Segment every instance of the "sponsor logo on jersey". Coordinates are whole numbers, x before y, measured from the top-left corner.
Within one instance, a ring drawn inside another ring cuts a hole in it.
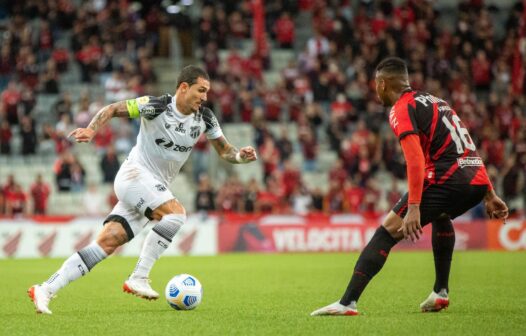
[[[429,106],[426,104],[430,103],[432,104],[435,103],[442,103],[447,104],[445,101],[429,94],[427,95],[421,95],[414,98],[415,100],[419,102],[426,107]]]
[[[187,152],[191,151],[193,147],[191,146],[186,146],[174,144],[173,149],[175,151],[183,152]]]
[[[139,209],[140,209],[145,202],[146,201],[142,198],[141,197],[139,201],[136,205],[136,208]]]
[[[450,106],[448,105],[441,105],[443,106],[439,106],[438,109],[439,113],[441,111],[450,111],[452,110]]]
[[[172,126],[168,123],[165,123],[165,128],[168,129]]]
[[[156,187],[158,191],[163,192],[167,190],[167,189],[164,185],[160,184],[158,184],[154,186]]]
[[[156,112],[155,107],[151,105],[147,105],[142,108],[141,111],[142,116],[146,118],[152,118],[156,116]]]
[[[184,127],[184,123],[179,123],[179,125],[173,130],[176,132],[182,133],[184,134],[186,133],[186,129]]]
[[[481,158],[479,157],[466,157],[464,158],[457,158],[457,162],[459,167],[462,168],[469,166],[482,166],[483,164],[483,162]]]
[[[173,151],[184,152],[188,152],[192,150],[193,146],[186,146],[175,144],[174,143],[174,142],[170,140],[166,140],[165,138],[159,138],[155,140],[155,142],[158,146],[162,146],[166,148],[167,149],[172,149]]]
[[[200,126],[192,126],[190,129],[190,136],[195,139],[199,137],[200,133]]]

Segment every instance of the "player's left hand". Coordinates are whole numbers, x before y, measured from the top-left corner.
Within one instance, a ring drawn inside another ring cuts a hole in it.
[[[486,211],[489,217],[493,219],[502,219],[505,221],[509,213],[508,208],[504,201],[497,196],[493,191],[486,196],[485,201],[485,205]]]
[[[255,150],[252,146],[246,146],[248,147],[244,147],[240,148],[239,152],[240,154],[240,158],[245,162],[249,162],[256,161],[257,159],[257,154]]]
[[[419,205],[409,204],[408,211],[406,215],[403,220],[401,228],[397,231],[402,231],[405,239],[410,239],[414,242],[418,240],[423,233],[422,228],[420,222],[420,212]]]

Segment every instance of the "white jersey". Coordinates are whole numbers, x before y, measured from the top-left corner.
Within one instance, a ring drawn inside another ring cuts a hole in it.
[[[167,94],[160,97],[145,96],[125,101],[131,118],[141,117],[141,123],[136,145],[132,148],[127,162],[144,167],[168,186],[187,160],[193,147],[198,140],[202,133],[206,133],[207,139],[215,139],[224,135],[213,113],[209,108],[201,107],[199,111],[186,116],[177,110],[174,97]]]

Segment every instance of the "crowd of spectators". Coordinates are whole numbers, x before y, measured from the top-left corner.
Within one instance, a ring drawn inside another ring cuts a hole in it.
[[[28,192],[25,192],[13,175],[8,175],[5,184],[0,186],[0,215],[14,216],[39,215],[45,215],[47,212],[47,205],[50,192],[50,185],[44,181],[41,174],[38,174],[29,188]]]
[[[374,67],[386,56],[398,56],[407,59],[411,75],[411,84],[414,89],[427,91],[448,101],[466,124],[496,186],[513,210],[524,210],[525,203],[516,202],[521,198],[526,202],[526,104],[524,83],[526,58],[526,14],[521,0],[510,8],[505,23],[496,19],[502,8],[486,6],[482,0],[461,1],[449,21],[440,17],[440,11],[429,1],[407,0],[396,6],[390,1],[363,1],[356,5],[349,1],[300,1],[284,10],[274,11],[278,1],[266,2],[268,13],[267,22],[269,37],[276,47],[291,47],[283,44],[279,34],[288,29],[287,35],[293,35],[301,27],[278,23],[282,19],[287,19],[286,10],[294,16],[303,11],[311,12],[313,33],[304,46],[294,46],[300,50],[286,66],[269,64],[265,56],[255,51],[245,58],[232,46],[239,37],[247,37],[251,29],[250,7],[245,0],[237,5],[225,6],[212,2],[207,5],[199,22],[199,42],[204,51],[203,62],[215,80],[209,99],[224,122],[239,121],[253,123],[265,177],[263,189],[274,190],[278,204],[293,204],[288,195],[278,195],[285,185],[279,182],[280,188],[269,187],[269,176],[286,174],[284,162],[291,153],[282,153],[281,143],[283,135],[274,134],[266,127],[266,123],[276,121],[297,123],[297,135],[304,160],[302,171],[317,171],[317,160],[324,141],[341,159],[342,173],[335,176],[347,176],[336,183],[331,170],[328,194],[324,194],[324,208],[333,211],[349,211],[351,199],[358,199],[359,211],[369,211],[378,201],[367,204],[366,199],[374,199],[378,193],[375,177],[379,169],[387,170],[395,180],[405,178],[405,165],[397,140],[389,129],[386,109],[379,104],[374,91]],[[271,67],[281,72],[281,80],[273,85],[266,84],[260,72]],[[235,183],[229,181],[219,189],[218,194],[235,194]],[[222,62],[219,56],[220,49],[227,50],[227,56]],[[348,192],[349,188],[363,188],[359,191]],[[233,23],[244,28],[233,29]],[[498,32],[498,23],[505,28]]]
[[[390,1],[332,1],[326,0],[264,1],[266,33],[256,48],[246,53],[254,23],[251,1],[204,1],[198,18],[178,17],[174,26],[182,31],[194,26],[194,48],[213,80],[209,101],[222,123],[243,122],[253,124],[264,179],[243,183],[231,177],[219,186],[206,177],[209,149],[206,141],[199,142],[192,155],[193,177],[197,184],[196,209],[223,211],[262,211],[303,213],[307,211],[374,213],[388,208],[400,197],[399,182],[405,178],[405,166],[398,142],[389,129],[386,109],[378,103],[374,90],[374,67],[385,56],[400,56],[409,62],[412,88],[427,91],[450,102],[468,128],[497,188],[513,208],[523,209],[524,205],[513,201],[522,198],[526,203],[526,123],[524,27],[526,20],[521,0],[510,9],[502,33],[496,28],[495,14],[504,9],[485,5],[483,0],[461,1],[448,22],[431,1],[407,0],[396,6]],[[20,155],[55,155],[56,188],[63,191],[86,190],[85,170],[69,151],[71,144],[65,137],[73,128],[85,126],[96,111],[106,103],[152,92],[157,77],[151,63],[152,57],[166,55],[167,46],[165,29],[174,20],[156,2],[140,2],[142,6],[120,1],[87,1],[77,5],[71,0],[29,1],[11,3],[4,14],[7,18],[0,40],[0,156],[12,153],[12,139],[16,133],[22,140]],[[104,182],[111,183],[119,163],[116,154],[127,153],[133,144],[138,124],[122,119],[98,133],[95,145],[100,156]],[[310,190],[302,179],[302,172],[320,172],[319,157],[322,151],[333,151],[339,159],[327,173],[329,182],[326,190]],[[105,96],[93,96],[87,91],[74,98],[61,83],[61,78],[71,67],[73,61],[80,67],[80,82],[102,85]],[[51,111],[58,121],[55,126],[35,120],[36,94],[61,94]],[[286,64],[272,64],[270,54],[273,47],[292,51],[295,56]],[[295,123],[297,134],[291,134],[286,127],[274,135],[268,126],[269,122]],[[387,171],[392,177],[392,186],[380,188],[378,171]],[[275,83],[266,83],[264,71],[280,72],[281,78]],[[297,41],[298,31],[312,30],[310,38],[300,46]],[[297,168],[290,159],[295,151],[301,152],[303,165]],[[299,26],[297,17],[311,18],[308,27]],[[225,59],[220,58],[220,51],[228,53]]]
[[[70,150],[72,143],[66,138],[70,131],[77,127],[85,127],[97,111],[107,103],[142,95],[152,90],[157,78],[151,63],[152,57],[167,54],[167,38],[163,32],[167,24],[165,12],[161,12],[157,6],[140,5],[116,1],[102,2],[98,1],[78,2],[67,0],[7,2],[0,10],[0,155],[8,157],[15,155],[26,157],[38,154],[54,162],[52,169],[56,176],[54,183],[58,191],[87,191],[85,171],[82,165]],[[137,125],[128,120],[119,120],[116,125],[101,130],[94,141],[100,155],[103,184],[112,182],[119,164],[117,154],[128,152],[134,144]],[[0,195],[0,214],[31,213],[31,209],[24,205],[28,199],[20,189],[20,183],[15,183],[12,188],[2,188]],[[73,63],[80,69],[78,84],[98,85],[104,88],[105,95],[99,96],[93,95],[87,90],[75,96],[61,82],[62,77],[70,73]],[[36,98],[38,94],[58,97],[49,111],[40,111]],[[39,111],[57,122],[48,124],[37,118]],[[12,206],[13,195],[17,195],[18,206]],[[35,202],[34,213],[42,212]],[[15,142],[16,136],[21,141]]]

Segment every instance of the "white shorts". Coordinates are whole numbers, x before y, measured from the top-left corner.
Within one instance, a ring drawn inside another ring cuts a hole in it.
[[[176,199],[166,185],[153,176],[148,170],[138,165],[125,161],[118,172],[114,182],[114,187],[116,195],[119,201],[104,222],[115,221],[122,224],[128,235],[128,240],[130,240],[141,231],[148,222],[152,219],[151,214],[156,208],[170,200]]]

